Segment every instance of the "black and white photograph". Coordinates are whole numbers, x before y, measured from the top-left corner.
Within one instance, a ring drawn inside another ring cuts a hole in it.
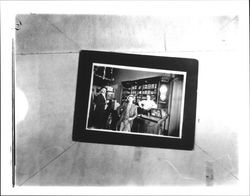
[[[133,67],[129,68],[123,66],[113,65],[109,65],[94,63],[92,73],[92,79],[91,81],[87,128],[92,130],[111,131],[117,131],[121,133],[147,134],[152,135],[181,138],[182,128],[183,109],[185,90],[185,84],[186,72],[140,68]]]
[[[176,57],[156,56],[140,54],[123,53],[100,51],[82,50],[79,55],[78,73],[75,103],[73,131],[72,136],[74,141],[83,142],[133,146],[139,146],[159,148],[166,148],[192,150],[194,149],[195,135],[196,104],[198,79],[199,61],[196,59]]]

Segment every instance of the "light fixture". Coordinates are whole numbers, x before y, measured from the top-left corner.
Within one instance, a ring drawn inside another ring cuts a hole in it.
[[[165,101],[167,97],[167,89],[168,91],[167,85],[163,84],[162,86],[161,84],[159,91],[160,89],[160,99],[161,101]]]

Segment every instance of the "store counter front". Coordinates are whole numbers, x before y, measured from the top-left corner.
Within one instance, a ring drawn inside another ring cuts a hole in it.
[[[134,119],[134,123],[132,131],[133,132],[143,133],[161,135],[167,135],[167,133],[168,127],[167,129],[169,115],[165,115],[164,117],[161,117],[149,115],[139,114],[135,120]]]

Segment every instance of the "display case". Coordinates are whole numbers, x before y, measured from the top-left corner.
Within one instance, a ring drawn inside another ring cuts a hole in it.
[[[167,109],[169,104],[169,100],[171,95],[171,81],[174,75],[170,74],[166,76],[153,77],[130,81],[123,81],[122,84],[122,92],[121,103],[125,101],[126,101],[127,96],[131,94],[135,96],[135,103],[138,103],[139,101],[146,100],[146,96],[149,95],[151,96],[151,100],[155,101],[156,105],[157,103],[157,108]]]

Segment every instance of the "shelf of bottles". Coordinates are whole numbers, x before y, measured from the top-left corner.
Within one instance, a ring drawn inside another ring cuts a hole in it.
[[[122,97],[122,101],[126,101],[127,96],[131,94],[135,96],[135,102],[140,102],[138,101],[146,100],[146,96],[149,95],[152,97],[150,98],[156,102],[157,102],[157,90],[158,84],[156,83],[150,83],[150,84],[132,85],[131,86],[126,88],[126,87],[123,88]]]

